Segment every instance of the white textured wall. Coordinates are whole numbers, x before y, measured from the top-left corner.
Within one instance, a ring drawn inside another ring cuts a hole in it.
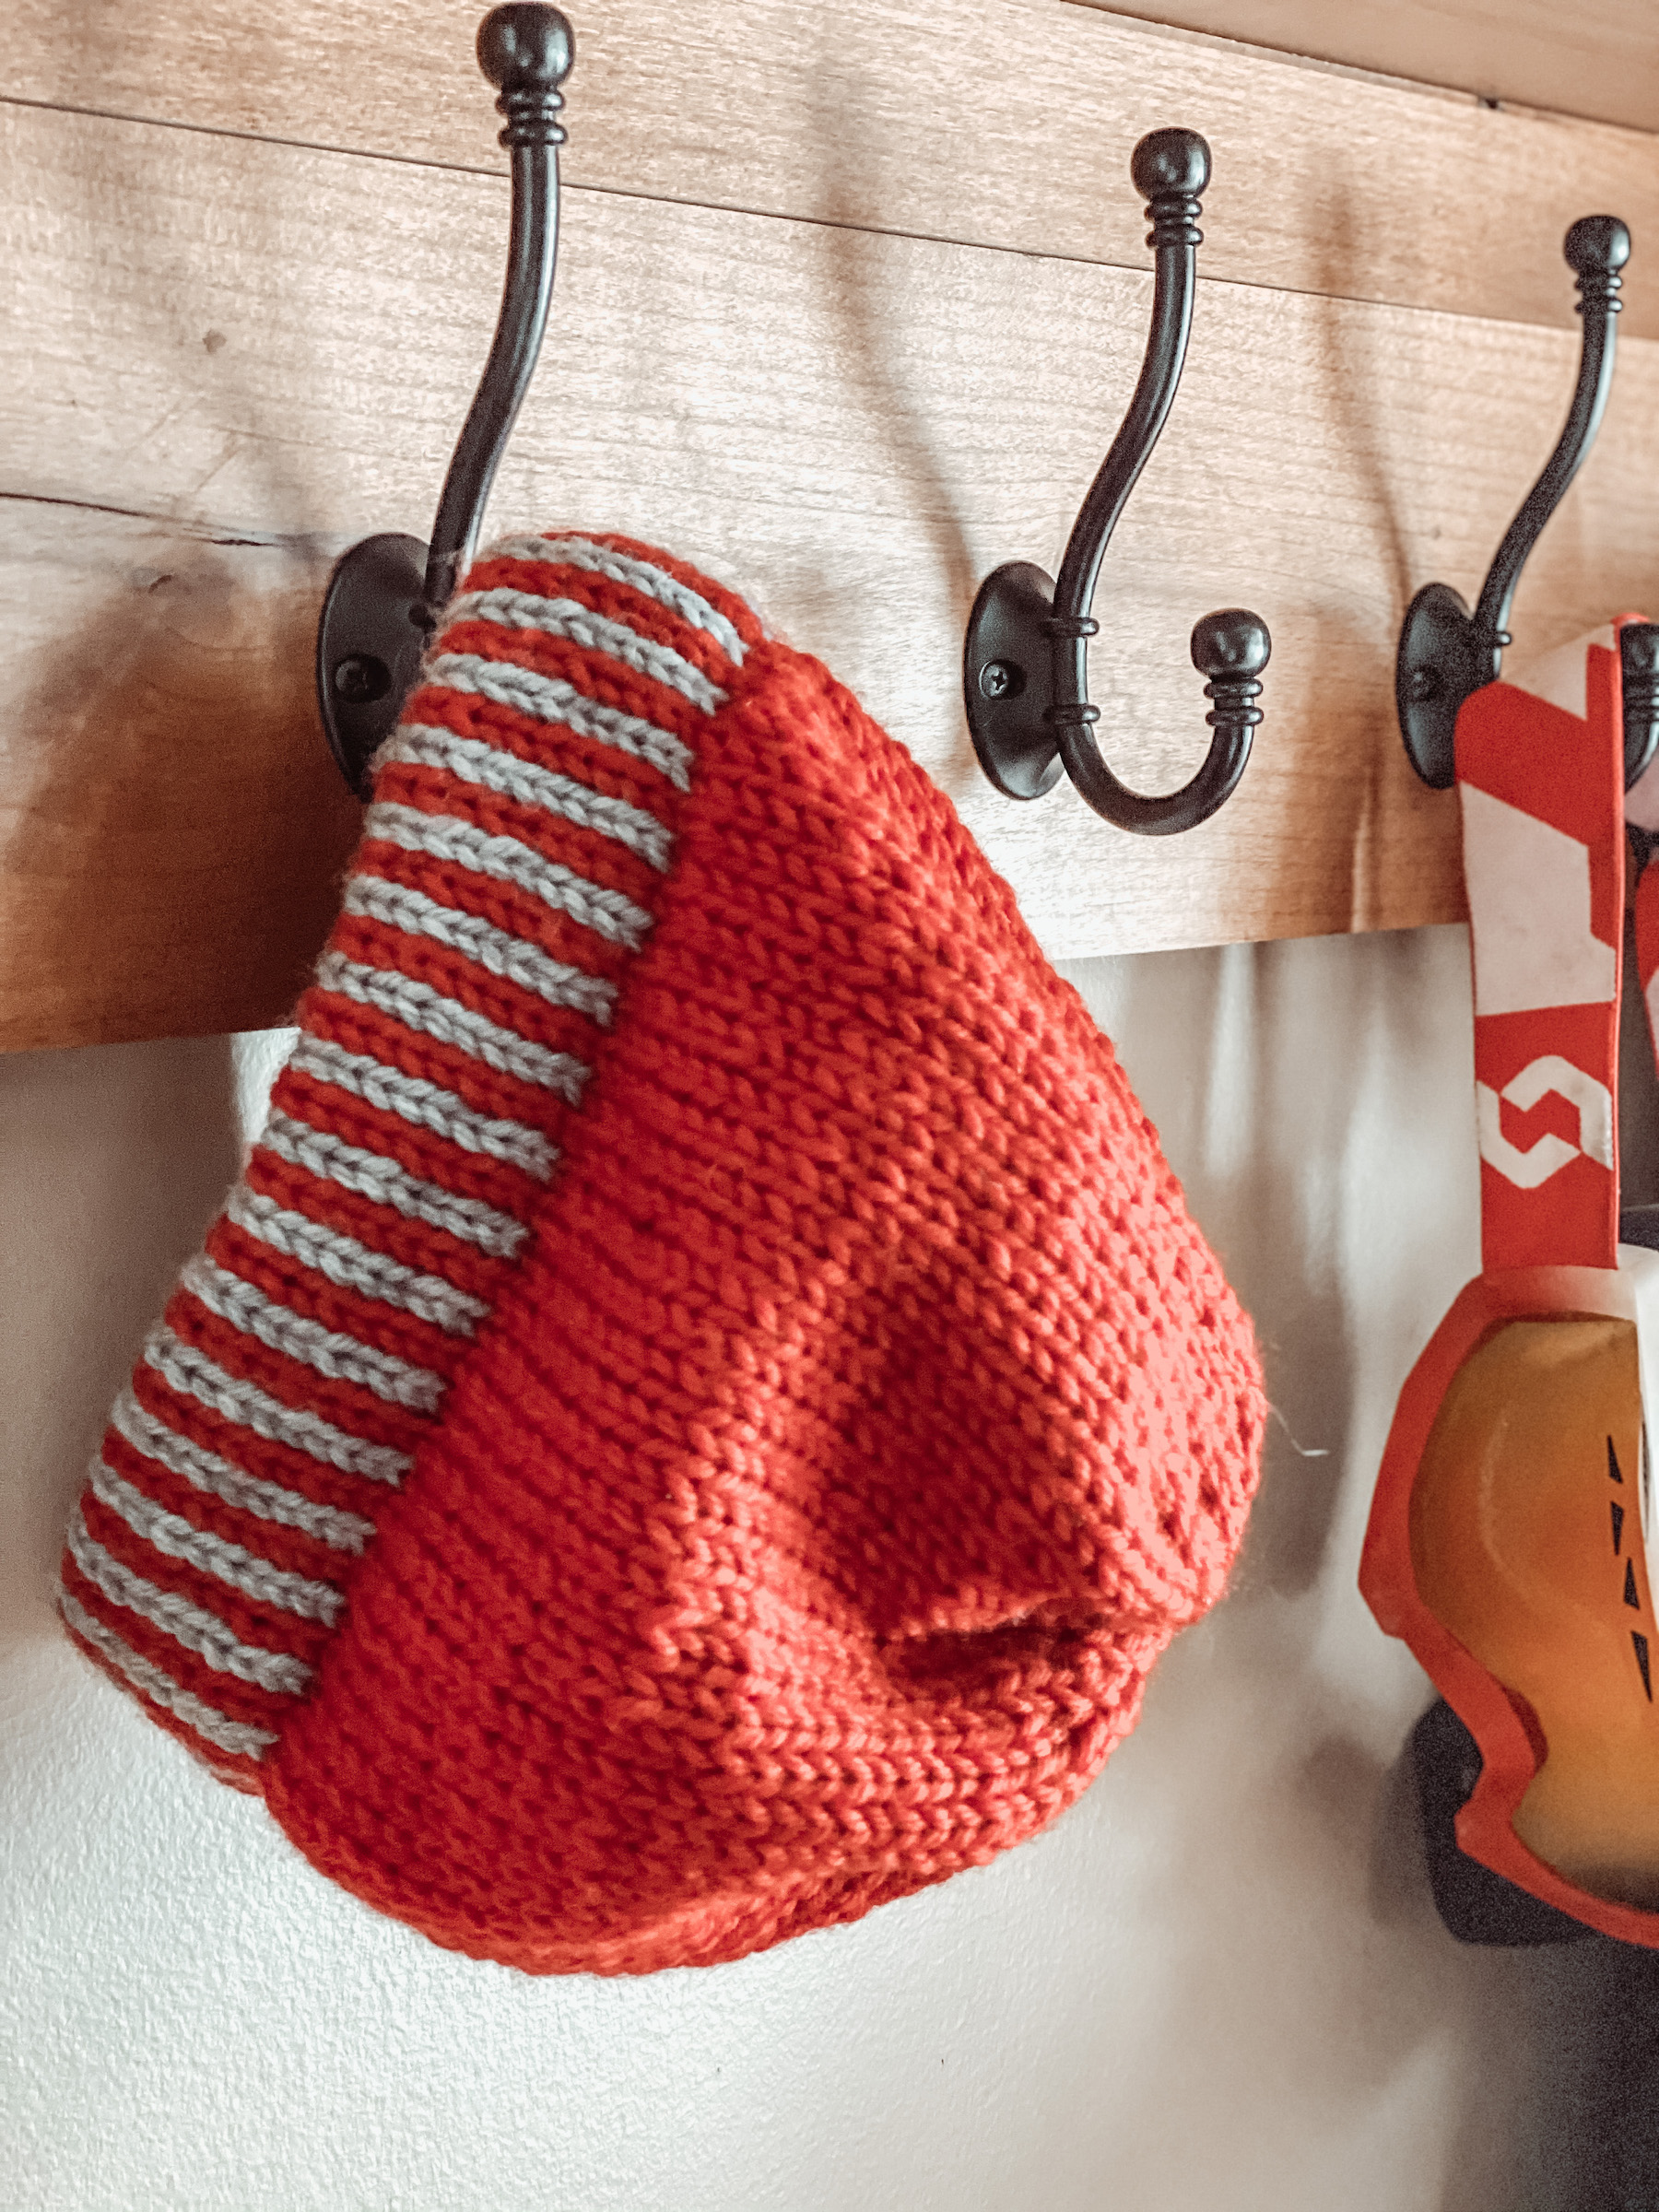
[[[1593,2203],[1582,2116],[1596,1989],[1587,1953],[1472,1954],[1443,1936],[1427,1898],[1399,1747],[1427,1690],[1409,1658],[1376,1632],[1354,1586],[1370,1487],[1399,1380],[1477,1256],[1465,939],[1446,930],[1088,963],[1071,971],[1112,1034],[1202,1219],[1259,1321],[1277,1408],[1265,1487],[1230,1598],[1163,1662],[1138,1732],[1057,1830],[981,1873],[738,1965],[629,1983],[534,1982],[442,1954],[323,1884],[252,1802],[220,1789],[58,1639],[48,1600],[63,1517],[136,1338],[234,1171],[239,1128],[271,1040],[129,1047],[0,1061],[0,2205],[8,2212],[1508,2212]]]

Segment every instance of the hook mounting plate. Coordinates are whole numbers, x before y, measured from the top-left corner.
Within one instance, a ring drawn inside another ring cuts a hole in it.
[[[426,545],[406,535],[382,534],[357,543],[337,562],[326,591],[318,634],[317,670],[318,695],[329,747],[350,789],[367,798],[369,759],[396,725],[403,701],[413,686],[429,634],[425,616]]]
[[[1401,634],[1396,665],[1396,706],[1405,746],[1420,778],[1435,789],[1450,788],[1455,779],[1454,733],[1459,710],[1471,692],[1491,679],[1490,665],[1481,667],[1471,612],[1460,595],[1449,586],[1437,582],[1424,586],[1412,599]]]
[[[1063,773],[1058,746],[1046,717],[1053,695],[1053,645],[1042,626],[1053,614],[1053,580],[1033,563],[1005,563],[985,578],[976,596],[967,628],[964,658],[964,688],[967,720],[976,753],[988,780],[1008,798],[1033,800],[1051,790]]]

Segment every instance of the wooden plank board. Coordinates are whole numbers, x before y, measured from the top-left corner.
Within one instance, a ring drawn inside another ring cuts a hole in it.
[[[1639,241],[1625,323],[1631,334],[1659,336],[1659,277],[1642,282],[1641,241],[1659,241],[1659,155],[1651,137],[1559,116],[1487,111],[1471,100],[1311,70],[1223,41],[1195,41],[1063,0],[851,0],[832,10],[804,10],[793,0],[592,0],[573,7],[579,57],[569,88],[566,176],[579,186],[1143,268],[1145,220],[1126,177],[1130,149],[1147,129],[1180,123],[1206,133],[1217,157],[1203,263],[1212,278],[1569,327],[1575,298],[1559,250],[1569,223],[1590,211],[1623,215]],[[256,16],[227,0],[169,0],[100,12],[95,37],[63,0],[11,0],[0,87],[17,98],[436,163],[500,169],[495,117],[472,54],[481,0],[296,0]],[[1385,10],[1321,10],[1371,20]]]
[[[1183,647],[1192,618],[1214,604],[1254,604],[1276,631],[1265,729],[1241,791],[1213,821],[1182,840],[1133,840],[1097,821],[1065,786],[1030,807],[1001,800],[976,771],[959,704],[961,628],[979,576],[1003,558],[1053,559],[1136,367],[1151,286],[1127,272],[578,192],[570,194],[554,327],[491,511],[499,529],[569,522],[663,542],[751,594],[776,629],[826,659],[951,794],[1053,956],[1420,924],[1460,911],[1452,802],[1415,783],[1392,725],[1393,641],[1409,591],[1434,574],[1471,591],[1560,420],[1577,350],[1562,333],[1221,286],[1202,286],[1194,350],[1175,416],[1109,558],[1092,668],[1113,764],[1146,789],[1171,786],[1203,751],[1202,699]],[[327,553],[370,529],[424,529],[494,314],[502,194],[495,179],[40,111],[0,113],[9,229],[29,241],[20,313],[0,329],[0,448],[20,458],[16,491],[154,515],[185,538],[241,536],[312,549],[305,584],[246,594],[243,688],[287,670],[271,749],[288,761],[309,712],[310,615]],[[1601,444],[1527,572],[1515,626],[1528,646],[1554,644],[1623,606],[1659,603],[1659,346],[1628,343]],[[8,669],[4,714],[16,757],[53,746],[64,718],[53,697]],[[95,631],[100,571],[69,595],[71,639]],[[266,812],[262,835],[286,857],[316,834]],[[119,683],[85,726],[126,743]],[[211,985],[199,1028],[243,1019]],[[316,806],[317,738],[300,781]]]
[[[283,1019],[328,926],[359,814],[324,753],[307,662],[322,571],[314,549],[276,543],[226,543],[208,533],[10,499],[0,503],[0,584],[8,616],[0,724],[0,942],[6,948],[0,996],[0,1046],[15,1049],[266,1026]]]
[[[1332,6],[1329,0],[1112,0],[1120,14],[1444,87],[1456,87],[1488,100],[1514,101],[1649,131],[1659,130],[1659,50],[1653,36],[1652,0],[1582,0],[1571,11],[1547,0],[1388,0],[1387,6]]]

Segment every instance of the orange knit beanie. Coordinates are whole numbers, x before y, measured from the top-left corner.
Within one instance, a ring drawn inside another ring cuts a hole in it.
[[[936,789],[816,661],[767,639],[744,604],[668,557],[618,539],[565,536],[501,544],[467,576],[382,754],[363,836],[263,1138],[120,1396],[70,1529],[59,1602],[74,1640],[218,1774],[256,1794],[318,1869],[441,1945],[535,1971],[628,1972],[732,1959],[936,1881],[1038,1831],[1078,1794],[1133,1721],[1154,1657],[1221,1593],[1255,1481],[1264,1406],[1251,1334],[1112,1056]]]

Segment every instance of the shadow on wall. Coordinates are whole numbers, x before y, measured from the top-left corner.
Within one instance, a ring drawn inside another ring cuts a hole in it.
[[[1465,933],[1453,928],[1363,940],[1305,940],[1064,966],[1118,1051],[1194,1213],[1254,1322],[1272,1406],[1262,1482],[1233,1597],[1304,1597],[1321,1579],[1344,1498],[1370,1476],[1349,1464],[1356,1423],[1395,1390],[1450,1298],[1479,1264],[1466,987],[1462,1036],[1446,1032],[1447,974],[1467,962]],[[1466,1160],[1443,1124],[1451,1114],[1467,1127]]]
[[[1455,1019],[1467,937],[1456,927],[1371,940],[1363,966],[1349,947],[1321,940],[1078,965],[1072,975],[1111,1033],[1200,1220],[1256,1324],[1274,1408],[1259,1498],[1228,1603],[1164,1662],[1148,1700],[1154,1728],[1118,1755],[1121,1765],[1179,1759],[1191,1769],[1200,1705],[1228,1706],[1263,1731],[1256,1791],[1235,1771],[1229,1846],[1253,1865],[1255,1887],[1236,1896],[1237,1966],[1256,1952],[1263,2029],[1350,2104],[1403,2088],[1422,2064],[1439,2064],[1449,2079],[1439,2212],[1483,2212],[1499,2202],[1554,2212],[1659,2207],[1659,1958],[1599,1940],[1527,1952],[1465,1948],[1439,1923],[1430,1895],[1404,1726],[1431,1694],[1408,1658],[1378,1632],[1356,1591],[1359,1552],[1378,1460],[1399,1383],[1452,1297],[1479,1264],[1468,1018]],[[1195,1801],[1171,1836],[1171,1910],[1182,1888],[1213,1931],[1217,1824]],[[1315,1980],[1294,1965],[1299,1949],[1328,1958],[1333,2007],[1322,2016]],[[1205,2005],[1194,2003],[1188,2047],[1204,2073]],[[1275,1865],[1283,1894],[1269,1900],[1259,1883]],[[1296,2016],[1274,2019],[1277,1982]],[[1356,2171],[1353,2202],[1371,2185]]]
[[[49,1605],[65,1524],[110,1406],[180,1266],[204,1233],[241,1164],[232,1042],[225,1037],[0,1056],[0,1248],[7,1258],[0,1284],[0,1653],[28,1639],[56,1632]]]
[[[1612,2212],[1652,2204],[1656,2102],[1630,2097],[1632,2061],[1653,2067],[1659,1961],[1599,1944],[1528,1954],[1467,1951],[1444,1934],[1430,1902],[1404,1738],[1428,1692],[1408,1656],[1374,1629],[1354,1580],[1374,1469],[1400,1379],[1476,1258],[1465,935],[1456,930],[1088,963],[1075,971],[1260,1330],[1275,1405],[1263,1495],[1229,1601],[1159,1665],[1142,1726],[1053,1833],[941,1890],[727,1970],[621,1985],[527,1986],[438,1955],[313,1881],[265,1829],[175,1769],[176,1750],[130,1715],[83,1760],[87,1804],[107,1788],[117,1743],[132,1743],[131,1790],[84,1865],[35,1770],[19,1794],[21,2012],[41,2062],[60,2005],[98,2066],[57,2069],[35,2171],[94,2129],[188,2136],[194,2203],[337,2204],[341,2171],[367,2190],[405,2175],[420,2203],[554,2202],[585,2206],[1064,2207],[1423,2206],[1425,2212]],[[134,1350],[237,1170],[241,1123],[288,1036],[0,1058],[0,1385],[5,1410],[0,1649],[53,1636],[49,1596],[65,1511]],[[191,2102],[211,2055],[256,2090],[210,2124]],[[76,2180],[79,2203],[148,2203],[113,2154]],[[100,2024],[173,2007],[135,2060]],[[315,2053],[341,2096],[316,2099]]]

